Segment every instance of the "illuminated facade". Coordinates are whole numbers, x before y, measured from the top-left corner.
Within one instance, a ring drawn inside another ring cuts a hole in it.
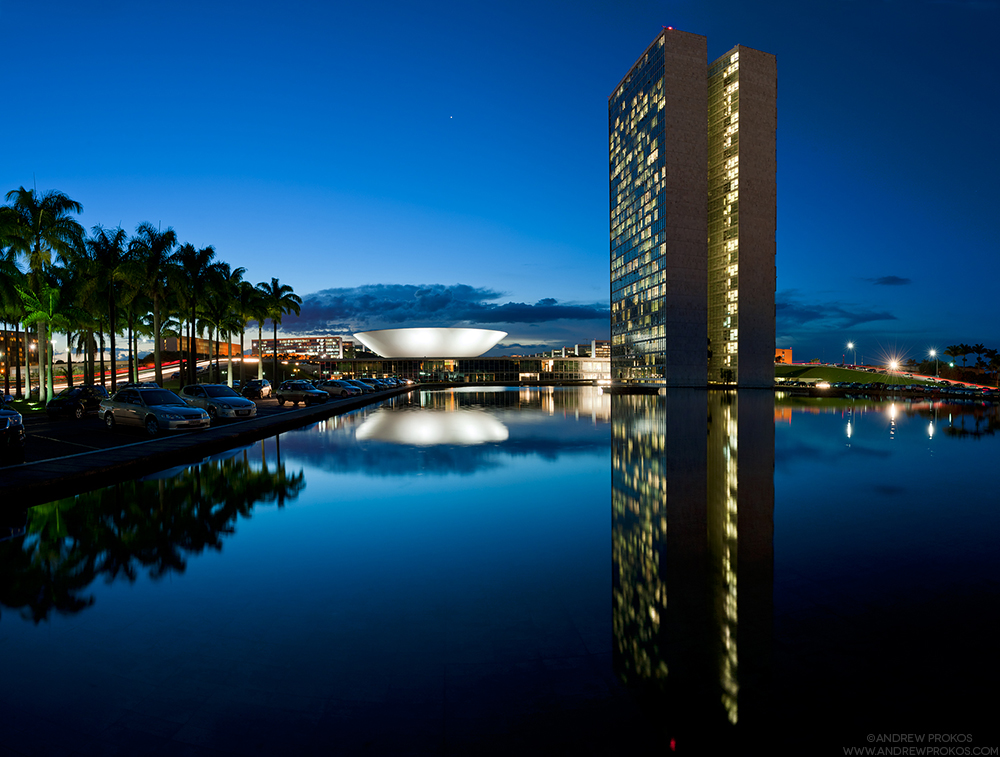
[[[412,328],[384,329],[354,333],[355,338],[379,356],[390,358],[418,358],[437,357],[470,358],[479,357],[494,347],[508,332],[474,328],[452,327],[416,327]]]
[[[708,336],[711,347],[708,375],[709,382],[752,387],[772,387],[774,378],[775,317],[776,149],[776,58],[772,55],[738,45],[708,67]]]
[[[609,97],[609,141],[612,373],[617,378],[692,387],[715,383],[770,387],[773,382],[776,186],[776,63],[773,55],[739,46],[706,68],[706,37],[665,28]]]
[[[278,337],[278,356],[307,360],[353,358],[354,343],[339,336],[306,336],[302,337]],[[255,339],[252,342],[252,354],[259,355],[263,343],[264,355],[271,355],[274,351],[274,339],[259,340]]]

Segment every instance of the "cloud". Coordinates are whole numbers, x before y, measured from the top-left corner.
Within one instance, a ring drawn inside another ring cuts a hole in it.
[[[791,290],[778,293],[775,305],[778,330],[790,329],[807,324],[813,326],[833,329],[853,327],[865,323],[884,320],[897,320],[897,316],[885,311],[877,311],[847,303],[833,302],[801,302],[797,291]]]
[[[912,280],[908,278],[904,278],[896,276],[885,276],[880,278],[870,279],[866,279],[876,285],[893,286],[908,285],[912,283]]]
[[[423,285],[375,284],[349,288],[333,288],[304,296],[299,316],[287,315],[281,324],[284,333],[339,334],[369,329],[427,326],[455,326],[459,325],[496,326],[506,324],[534,324],[557,321],[609,321],[610,311],[606,303],[559,303],[555,298],[544,298],[533,304],[518,302],[499,302],[504,295],[496,290],[462,284],[446,285],[441,284]]]

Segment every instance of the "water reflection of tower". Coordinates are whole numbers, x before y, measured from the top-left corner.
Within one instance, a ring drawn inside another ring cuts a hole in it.
[[[662,738],[701,742],[730,740],[763,724],[766,714],[770,654],[773,547],[773,398],[766,392],[709,392],[688,391],[671,389],[664,397],[615,397],[612,409],[613,445],[613,610],[615,641],[614,666],[621,679],[638,693],[664,728]]]
[[[713,628],[717,631],[715,656],[722,702],[730,723],[744,721],[757,728],[766,720],[769,696],[770,644],[772,627],[774,464],[773,396],[769,392],[749,391],[709,392],[708,407],[707,523],[711,570],[709,577],[712,586]]]

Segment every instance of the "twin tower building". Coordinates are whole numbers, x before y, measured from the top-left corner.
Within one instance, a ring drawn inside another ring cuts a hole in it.
[[[681,387],[716,385],[771,388],[774,378],[775,315],[776,153],[776,60],[773,55],[738,45],[707,67],[707,40],[703,36],[665,28],[609,96],[609,136],[612,378]]]

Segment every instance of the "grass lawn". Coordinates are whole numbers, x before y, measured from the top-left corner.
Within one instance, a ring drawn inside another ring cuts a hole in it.
[[[899,373],[872,373],[864,371],[821,365],[789,365],[775,364],[775,377],[791,380],[805,380],[812,381],[823,380],[833,382],[850,382],[867,383],[878,381],[889,384],[934,384],[933,381],[907,377]]]

